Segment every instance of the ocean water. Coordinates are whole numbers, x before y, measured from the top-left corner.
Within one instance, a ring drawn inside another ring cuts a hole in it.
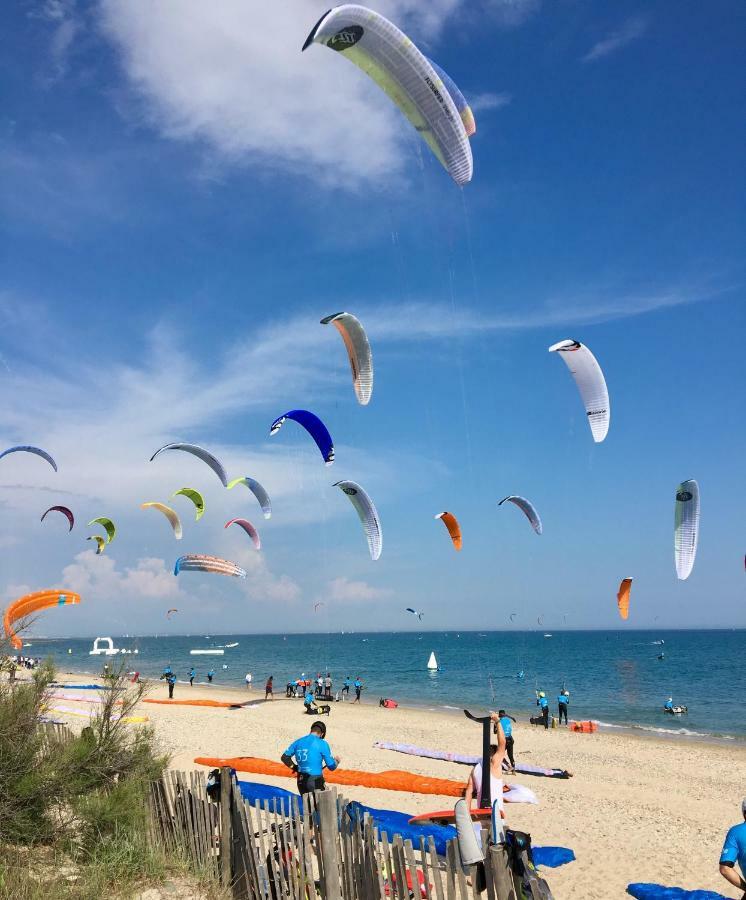
[[[743,706],[745,631],[558,631],[549,639],[540,632],[472,632],[370,633],[113,637],[117,647],[138,648],[138,655],[108,658],[108,662],[122,660],[145,676],[158,676],[168,663],[182,681],[193,663],[201,682],[210,668],[215,668],[215,685],[243,686],[247,670],[253,673],[255,691],[262,690],[267,676],[274,675],[276,692],[284,692],[285,684],[303,674],[331,671],[336,690],[346,675],[360,676],[365,684],[363,702],[378,702],[379,697],[391,697],[403,703],[449,709],[503,707],[522,722],[535,713],[535,689],[545,690],[556,715],[556,695],[564,685],[570,692],[570,718],[599,720],[607,728],[622,727],[665,736],[746,741],[746,713]],[[89,655],[93,639],[32,639],[27,654],[52,658],[62,671],[100,672],[107,657]],[[225,650],[223,656],[190,656],[191,648],[209,648],[237,641],[239,646]],[[689,708],[688,714],[676,718],[661,712],[668,696]],[[435,652],[441,671],[432,674],[425,668],[431,651]],[[176,696],[190,689],[177,685]]]

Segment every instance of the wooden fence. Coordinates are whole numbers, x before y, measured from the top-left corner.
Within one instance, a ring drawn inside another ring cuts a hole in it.
[[[220,803],[207,797],[205,773],[169,772],[151,787],[150,839],[167,851],[181,854],[229,887],[235,900],[309,900],[318,896],[327,900],[402,900],[409,897],[430,900],[471,900],[480,896],[492,900],[516,900],[521,896],[519,884],[510,871],[504,846],[489,846],[484,831],[485,863],[467,867],[461,865],[457,841],[448,842],[445,859],[437,856],[432,838],[416,847],[409,841],[379,833],[367,814],[362,822],[350,818],[346,801],[333,789],[302,798],[302,808],[294,799],[290,810],[274,801],[251,806],[243,799],[228,769],[222,769]]]

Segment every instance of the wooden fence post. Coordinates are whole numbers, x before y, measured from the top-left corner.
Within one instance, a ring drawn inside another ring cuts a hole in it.
[[[230,886],[232,879],[232,835],[231,808],[233,785],[232,773],[230,767],[221,767],[220,796],[220,862],[221,880],[224,886]]]
[[[507,852],[504,845],[499,844],[493,846],[489,849],[491,867],[494,880],[494,888],[498,900],[516,900],[516,896],[512,874],[508,865],[507,856]]]
[[[342,900],[339,873],[339,851],[338,842],[339,834],[337,812],[337,799],[335,791],[316,791],[315,796],[315,804],[319,819],[317,831],[321,863],[322,893],[324,900]]]

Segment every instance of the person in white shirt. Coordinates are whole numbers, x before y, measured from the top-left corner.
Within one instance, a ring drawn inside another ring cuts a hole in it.
[[[247,672],[245,679],[247,689],[251,690],[253,677],[251,672]]]
[[[498,715],[493,713],[492,718],[496,726],[496,732],[498,740],[498,744],[492,744],[490,748],[490,794],[492,802],[498,801],[498,807],[502,815],[503,811],[503,790],[502,765],[506,749],[506,738]],[[467,806],[471,809],[474,798],[479,805],[482,783],[482,762],[478,762],[471,771],[467,784],[465,795]]]

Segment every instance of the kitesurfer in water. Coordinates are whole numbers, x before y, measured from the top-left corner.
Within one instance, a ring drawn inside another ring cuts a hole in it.
[[[326,733],[326,725],[320,721],[315,721],[312,725],[309,734],[293,742],[282,755],[280,760],[297,774],[298,788],[300,795],[326,789],[323,774],[324,767],[332,771],[338,767],[341,758],[333,756],[329,745],[325,739]]]
[[[214,670],[211,669],[207,674],[208,682],[212,683],[214,675]]]
[[[746,798],[743,798],[741,809],[744,821],[731,827],[727,833],[720,858],[719,871],[723,878],[738,889],[746,892]],[[741,876],[734,870],[736,862],[741,870]]]
[[[665,703],[664,706],[664,710],[667,711],[672,712],[673,710],[673,701],[672,697],[669,697]]]
[[[542,721],[545,729],[549,729],[549,705],[545,694],[542,690],[537,693],[537,706],[539,706],[541,710]]]
[[[569,691],[563,689],[558,696],[557,700],[558,702],[558,706],[559,724],[561,725],[564,717],[565,724],[568,724]]]
[[[516,723],[516,719],[508,715],[505,710],[501,709],[498,711],[499,723],[503,730],[506,744],[506,753],[509,763],[511,772],[515,771],[514,748],[514,739],[512,735],[512,724]],[[497,734],[497,729],[495,726],[495,731]]]

